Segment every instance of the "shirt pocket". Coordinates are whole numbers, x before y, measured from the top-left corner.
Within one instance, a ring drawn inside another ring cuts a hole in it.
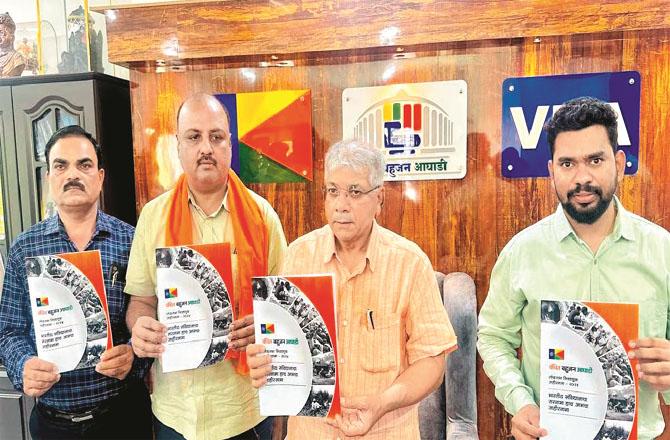
[[[400,367],[401,345],[401,334],[402,330],[400,314],[393,313],[382,316],[372,315],[372,319],[367,319],[367,322],[363,329],[359,342],[362,366],[365,371],[373,373],[379,373],[396,370]]]

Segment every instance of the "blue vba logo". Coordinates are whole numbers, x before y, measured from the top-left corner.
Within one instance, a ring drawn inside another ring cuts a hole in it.
[[[502,175],[506,177],[544,177],[548,175],[547,162],[551,157],[543,126],[565,101],[580,96],[592,96],[609,103],[618,116],[618,147],[627,154],[626,174],[635,174],[638,168],[640,103],[640,76],[638,72],[614,72],[604,73],[516,78],[509,78],[503,82],[502,153]]]

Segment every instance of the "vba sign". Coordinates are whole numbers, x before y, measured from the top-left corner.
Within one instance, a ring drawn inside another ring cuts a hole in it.
[[[467,84],[463,81],[447,81],[441,82],[405,84],[377,87],[349,88],[343,91],[343,138],[357,138],[383,150],[386,155],[386,167],[385,180],[407,180],[458,179],[463,178],[466,172],[467,106]]]
[[[547,162],[550,158],[550,152],[543,126],[566,100],[582,96],[591,96],[609,103],[618,115],[618,148],[626,153],[626,174],[635,174],[638,168],[640,104],[640,76],[637,71],[515,78],[508,78],[503,82],[502,153],[502,175],[509,178],[530,177],[548,177]]]

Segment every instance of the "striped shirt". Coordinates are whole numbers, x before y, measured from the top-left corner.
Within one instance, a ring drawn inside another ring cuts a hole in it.
[[[456,348],[456,338],[442,302],[433,269],[427,256],[416,244],[380,226],[374,222],[365,259],[352,273],[338,259],[335,247],[335,238],[329,225],[325,226],[297,239],[289,248],[281,274],[332,273],[335,277],[337,310],[338,370],[341,398],[380,394],[387,388],[413,363],[424,358],[435,356]],[[418,406],[416,404],[387,413],[375,424],[364,438],[369,439],[404,439],[419,438]],[[326,439],[345,438],[342,433],[326,424],[321,418],[290,417],[288,428],[288,439]],[[374,326],[367,317],[370,312]]]
[[[19,235],[10,248],[0,306],[0,357],[16,390],[23,391],[23,368],[26,361],[37,354],[25,266],[26,257],[58,254],[77,251],[58,216],[53,216],[33,226]],[[125,322],[125,315],[129,299],[123,292],[128,257],[134,231],[133,227],[99,210],[94,233],[85,250],[100,250],[103,273],[114,345],[125,344],[130,338]],[[142,378],[149,367],[147,360],[135,359],[132,371],[124,381],[98,374],[92,367],[62,373],[60,380],[39,399],[43,404],[62,411],[75,412],[87,411],[126,389],[128,380]]]

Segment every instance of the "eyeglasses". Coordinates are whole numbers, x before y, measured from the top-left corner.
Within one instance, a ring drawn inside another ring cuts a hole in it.
[[[342,191],[346,195],[344,196],[353,200],[357,200],[364,196],[381,187],[382,186],[378,185],[366,191],[364,191],[356,185],[350,185],[348,189],[344,190],[340,188],[335,185],[329,185],[322,188],[326,197],[332,199],[337,199]]]

